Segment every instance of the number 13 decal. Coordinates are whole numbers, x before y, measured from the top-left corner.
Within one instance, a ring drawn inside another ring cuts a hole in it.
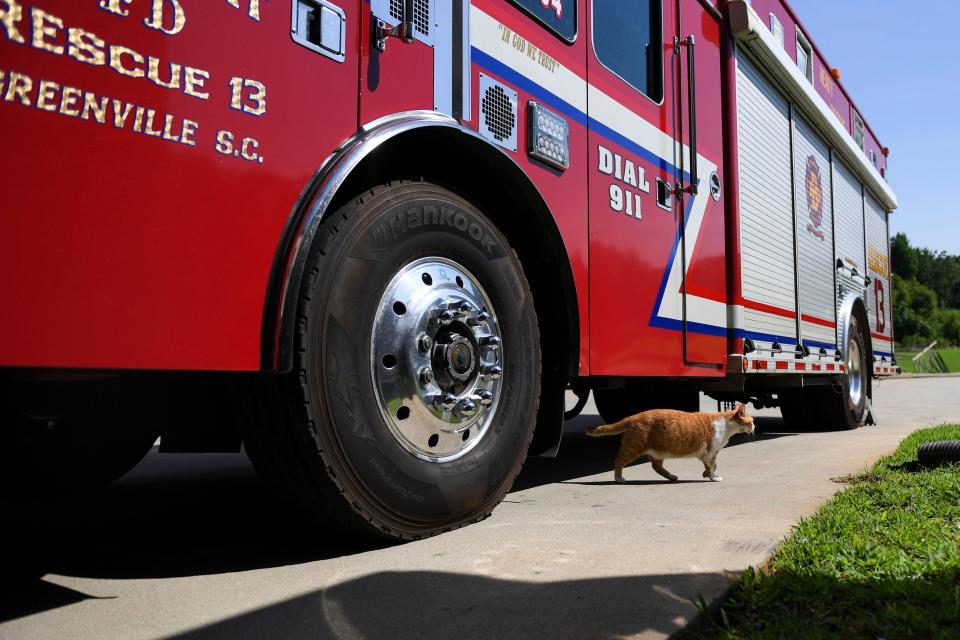
[[[562,4],[563,4],[562,0],[541,0],[541,3],[544,8],[551,8],[551,7],[555,10],[556,16],[559,20],[562,16],[563,12]]]
[[[885,332],[885,294],[882,280],[874,279],[876,315],[876,331],[881,334]]]

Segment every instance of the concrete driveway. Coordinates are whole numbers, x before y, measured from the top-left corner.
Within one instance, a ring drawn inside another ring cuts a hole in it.
[[[673,461],[667,465],[682,481],[668,485],[644,463],[626,469],[627,485],[613,485],[611,467],[617,439],[587,439],[581,432],[601,421],[591,410],[571,423],[558,459],[530,459],[508,499],[483,523],[418,543],[378,547],[311,532],[268,493],[242,455],[151,455],[133,473],[98,496],[66,505],[30,510],[3,504],[0,519],[7,549],[23,555],[37,577],[14,584],[0,600],[0,638],[343,638],[585,638],[666,637],[680,629],[696,612],[690,600],[701,595],[710,600],[725,591],[728,573],[763,562],[794,523],[843,487],[830,479],[861,470],[918,427],[960,420],[960,378],[891,380],[877,385],[875,409],[881,425],[849,432],[797,433],[787,432],[776,411],[759,412],[762,433],[756,441],[735,442],[718,457],[723,483],[703,483],[698,461]]]

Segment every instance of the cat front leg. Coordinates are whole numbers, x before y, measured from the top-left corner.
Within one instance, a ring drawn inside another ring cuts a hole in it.
[[[702,463],[704,464],[705,469],[702,475],[703,477],[715,482],[718,481],[722,481],[722,478],[716,474],[716,456],[711,457],[706,457],[700,458]]]
[[[665,469],[663,465],[663,460],[656,459],[652,459],[651,462],[653,468],[657,473],[666,478],[671,482],[678,482],[678,477],[672,474]]]
[[[709,475],[705,472],[705,477],[709,477],[710,481],[714,482],[718,482],[722,481],[722,477],[716,474],[717,468],[716,455],[710,461],[710,466],[708,467]]]

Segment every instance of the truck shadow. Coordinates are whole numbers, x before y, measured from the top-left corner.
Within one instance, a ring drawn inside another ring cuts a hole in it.
[[[635,576],[550,582],[529,582],[463,574],[426,571],[376,573],[351,580],[179,635],[177,640],[278,637],[291,638],[385,638],[486,640],[490,638],[624,638],[646,633],[669,635],[681,630],[697,613],[692,601],[699,593],[721,593],[729,581],[724,575],[700,573],[691,574]]]
[[[279,498],[257,475],[244,454],[158,454],[155,450],[129,475],[102,490],[57,502],[24,504],[0,501],[0,526],[8,535],[8,543],[2,551],[5,582],[18,575],[21,589],[47,572],[80,577],[126,579],[179,577],[241,571],[288,565],[356,554],[388,546],[384,543],[361,541],[337,534],[325,535]]]
[[[46,573],[89,578],[116,579],[149,579],[218,574],[290,565],[352,555],[386,547],[389,543],[361,540],[334,533],[317,533],[316,526],[304,520],[261,481],[243,454],[158,454],[155,450],[129,475],[105,489],[59,502],[24,504],[0,500],[0,524],[8,542],[0,553],[0,601],[0,620],[15,618],[86,599],[86,595],[40,580]],[[611,471],[610,467],[617,445],[617,438],[588,438],[582,431],[600,422],[596,416],[582,416],[568,423],[564,442],[557,459],[529,458],[511,492]],[[784,434],[762,434],[761,440]]]
[[[698,615],[693,602],[703,594],[709,601],[725,591],[730,578],[719,573],[623,576],[569,581],[535,582],[431,571],[380,572],[350,580],[175,636],[178,640],[276,637],[293,638],[389,638],[485,640],[489,638],[620,638],[659,635],[681,638],[710,637],[708,621]],[[836,620],[851,621],[846,628],[859,637],[882,637],[890,627],[911,625],[910,611],[922,611],[929,616],[921,636],[939,630],[947,637],[960,630],[955,615],[955,572],[945,571],[920,580],[888,579],[841,580],[829,575],[776,574],[774,587],[787,601],[765,622],[775,630],[771,637],[786,637],[790,631],[809,627],[815,635],[835,632]],[[832,594],[830,614],[812,621],[803,603],[823,600],[823,593]],[[897,602],[899,606],[878,608],[877,603]]]

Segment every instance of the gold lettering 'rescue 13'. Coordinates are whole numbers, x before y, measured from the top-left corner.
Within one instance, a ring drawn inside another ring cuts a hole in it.
[[[616,181],[609,184],[609,205],[612,211],[623,213],[638,220],[642,219],[641,199],[640,192],[650,194],[650,185],[645,176],[645,169],[637,163],[609,150],[602,145],[598,145],[598,172],[613,177]]]
[[[144,79],[162,88],[177,91],[198,100],[209,100],[212,82],[210,71],[141,53],[134,48],[117,43],[108,43],[95,33],[80,27],[65,24],[62,19],[37,7],[31,7],[28,14],[19,0],[0,0],[0,31],[5,31],[8,40],[14,44],[24,45],[93,66],[106,67],[118,74],[129,78]],[[256,80],[236,77],[230,80],[230,107],[249,115],[260,116],[267,112],[266,85]],[[151,4],[151,10],[143,25],[172,36],[180,33],[186,23],[186,16],[177,0],[166,0]],[[131,0],[100,0],[99,8],[122,17],[129,16],[129,10],[124,8]],[[259,20],[259,4],[250,4],[251,18],[255,9]]]

